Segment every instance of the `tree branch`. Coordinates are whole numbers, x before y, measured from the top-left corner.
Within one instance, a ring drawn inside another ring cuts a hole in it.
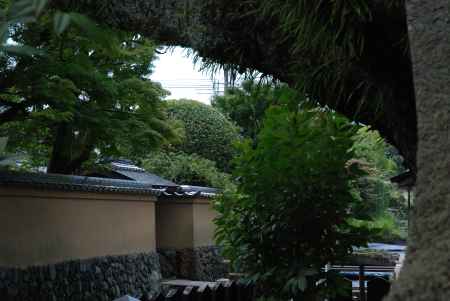
[[[241,72],[249,69],[256,70],[294,86],[303,79],[299,76],[298,69],[292,68],[301,62],[310,60],[311,70],[323,64],[314,55],[305,57],[292,52],[292,45],[296,42],[288,39],[280,40],[280,20],[273,18],[258,19],[250,13],[242,13],[243,9],[251,9],[249,2],[219,0],[215,1],[193,0],[119,0],[101,1],[79,0],[52,0],[51,5],[67,10],[77,10],[114,27],[142,34],[163,45],[174,45],[193,48],[201,57],[214,64],[235,65]],[[364,52],[360,57],[348,74],[348,85],[342,95],[326,98],[313,95],[322,105],[327,105],[350,118],[378,129],[385,138],[399,149],[411,169],[415,170],[417,139],[416,116],[411,64],[406,42],[400,43],[407,34],[405,9],[400,6],[387,10],[383,1],[369,1],[373,11],[371,20],[363,24],[366,34]],[[356,86],[368,78],[374,82],[373,93],[382,92],[386,94],[378,105],[374,99],[362,99],[353,94]],[[320,89],[325,92],[331,88],[325,86]]]

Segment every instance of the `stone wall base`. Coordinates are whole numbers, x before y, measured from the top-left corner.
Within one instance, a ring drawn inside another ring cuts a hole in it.
[[[59,300],[70,301],[110,301],[126,294],[139,298],[147,294],[156,294],[160,289],[161,274],[158,255],[153,253],[100,257],[84,260],[73,260],[52,265],[31,267],[23,269],[7,268],[0,268],[0,301],[55,301]]]
[[[174,278],[204,281],[214,281],[228,276],[228,266],[223,262],[224,258],[220,255],[219,248],[214,246],[208,246],[206,247],[199,247],[191,249],[159,249],[158,252],[160,257],[160,261],[162,277],[167,279]]]
[[[0,268],[0,301],[110,301],[127,294],[139,299],[144,296],[153,295],[160,291],[161,278],[174,278],[207,281],[214,281],[228,276],[228,268],[220,255],[218,247],[212,246],[178,250],[171,249],[158,250],[159,254],[151,253],[116,256],[109,256],[80,260],[75,260],[49,265],[24,268]]]

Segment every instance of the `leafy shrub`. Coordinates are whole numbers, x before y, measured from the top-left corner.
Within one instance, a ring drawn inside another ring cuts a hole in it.
[[[401,158],[391,146],[387,144],[377,131],[373,130],[370,127],[362,126],[354,137],[355,142],[353,147],[356,157],[365,161],[372,167],[372,173],[382,178],[387,179],[400,173],[405,171],[402,165]]]
[[[220,172],[217,168],[214,162],[203,158],[195,154],[175,153],[155,152],[150,154],[148,158],[143,161],[143,167],[147,170],[179,184],[185,184],[218,188],[223,188],[230,184],[230,175]]]
[[[360,218],[369,218],[373,220],[373,227],[381,228],[381,235],[378,239],[385,241],[398,240],[405,237],[404,235],[400,236],[401,224],[407,223],[407,209],[404,198],[399,190],[390,180],[391,177],[404,171],[401,159],[393,147],[387,144],[378,132],[371,130],[367,127],[361,127],[354,137],[354,144],[353,149],[356,157],[365,164],[366,175],[359,178],[356,184],[356,188],[359,194],[361,201],[355,210]],[[398,214],[393,215],[388,212],[388,208],[395,209]]]
[[[216,238],[223,248],[224,255],[233,261],[234,267],[248,274],[250,280],[262,284],[264,295],[281,299],[297,296],[305,300],[317,294],[320,288],[310,285],[325,276],[321,268],[326,264],[351,254],[353,246],[363,246],[370,237],[368,230],[363,223],[359,228],[353,217],[353,206],[357,200],[353,192],[354,179],[359,175],[359,169],[348,161],[353,158],[352,146],[355,129],[346,119],[331,113],[320,111],[304,111],[293,113],[283,107],[273,107],[268,110],[255,147],[247,140],[240,144],[240,153],[236,160],[236,174],[241,180],[238,190],[227,190],[217,202],[216,207],[220,214],[216,221],[217,225]]]
[[[223,171],[228,171],[230,168],[230,162],[234,154],[233,144],[239,137],[236,127],[221,113],[210,106],[191,100],[174,100],[168,101],[168,107],[169,115],[173,118],[183,122],[185,129],[185,138],[183,142],[175,147],[175,151],[180,151],[189,154],[196,154],[206,159],[216,162],[218,168]]]
[[[233,121],[240,127],[241,133],[244,137],[255,139],[261,127],[264,115],[267,108],[274,104],[280,103],[277,93],[279,87],[269,84],[262,84],[249,80],[243,82],[241,87],[235,87],[225,90],[224,95],[218,95],[213,98],[211,102],[212,106],[220,111]]]
[[[271,82],[271,83],[255,81],[256,80],[247,80],[242,83],[240,87],[234,87],[226,90],[223,96],[219,95],[215,96],[211,101],[211,105],[222,113],[240,127],[240,131],[243,137],[255,140],[262,126],[264,117],[267,109],[271,106],[275,105],[280,106],[287,106],[294,110],[298,109],[299,105],[304,106],[311,106],[311,102],[307,103],[307,100],[304,95],[284,84]]]

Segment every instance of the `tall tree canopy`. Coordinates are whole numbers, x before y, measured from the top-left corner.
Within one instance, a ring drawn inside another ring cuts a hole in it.
[[[42,54],[27,56],[10,53],[2,57],[0,81],[0,101],[1,106],[0,117],[3,132],[10,137],[10,147],[17,151],[23,151],[38,163],[48,163],[48,172],[72,173],[80,169],[81,165],[95,154],[103,156],[120,155],[135,156],[146,153],[175,136],[173,129],[166,121],[165,104],[162,99],[166,94],[159,84],[153,83],[145,77],[150,73],[155,46],[141,36],[126,33],[99,27],[81,15],[73,14],[62,16],[55,14],[55,18],[70,18],[71,25],[63,32],[54,31],[53,17],[50,10],[36,22],[29,25],[17,25],[11,28],[13,41],[41,50]]]
[[[251,80],[247,80],[242,83],[241,87],[235,87],[226,89],[224,95],[220,95],[214,96],[210,104],[236,123],[239,127],[243,136],[255,140],[258,133],[262,125],[263,118],[267,109],[272,105],[280,102],[281,93],[277,93],[277,88],[273,85],[259,84]]]
[[[311,99],[332,108],[354,120],[372,125],[386,138],[399,149],[411,168],[415,170],[415,157],[417,145],[416,116],[404,4],[404,0],[312,1],[307,0],[297,1],[264,0],[258,1],[189,0],[149,1],[91,1],[51,0],[52,5],[69,10],[80,10],[111,25],[143,33],[164,44],[191,47],[210,64],[218,64],[242,71],[254,69],[273,76],[308,94]]]

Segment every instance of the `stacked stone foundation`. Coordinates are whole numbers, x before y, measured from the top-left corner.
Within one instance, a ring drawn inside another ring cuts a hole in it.
[[[89,259],[68,261],[56,264],[23,268],[0,268],[0,300],[5,301],[55,301],[59,300],[72,301],[110,301],[127,294],[139,298],[145,295],[159,293],[161,276],[158,254],[154,253],[146,253],[121,256],[108,256]]]
[[[210,246],[191,249],[167,249],[156,252],[119,256],[107,256],[81,260],[74,260],[48,265],[23,268],[0,268],[0,301],[7,301],[111,301],[126,294],[138,298],[153,296],[161,291],[161,279],[184,279],[206,281],[213,281],[228,276],[227,266],[220,255],[218,247]]]
[[[167,279],[176,278],[204,281],[214,281],[228,276],[228,266],[224,263],[224,259],[220,254],[219,248],[214,246],[209,246],[205,247],[201,247],[181,249],[162,249],[158,250],[160,261],[162,277]]]

